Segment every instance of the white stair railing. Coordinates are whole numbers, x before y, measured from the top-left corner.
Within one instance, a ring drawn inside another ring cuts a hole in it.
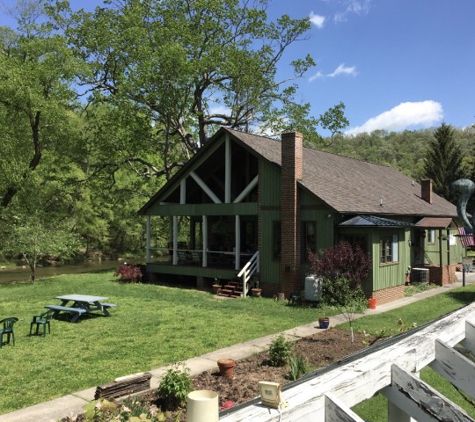
[[[243,297],[246,297],[248,292],[250,288],[249,284],[249,280],[251,279],[254,274],[259,273],[259,251],[257,251],[244,266],[240,271],[237,276],[241,279],[243,287]]]

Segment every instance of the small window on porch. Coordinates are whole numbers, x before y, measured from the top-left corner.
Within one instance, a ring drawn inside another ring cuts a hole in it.
[[[380,237],[380,263],[383,264],[398,262],[398,234],[382,234]]]

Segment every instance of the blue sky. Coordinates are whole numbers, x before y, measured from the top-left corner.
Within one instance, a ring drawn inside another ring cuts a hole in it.
[[[319,115],[340,101],[346,104],[346,114],[351,124],[346,133],[353,134],[381,129],[392,131],[411,130],[438,126],[443,122],[461,128],[475,124],[475,0],[294,0],[290,2],[282,0],[270,1],[269,13],[272,18],[288,13],[292,18],[310,17],[312,24],[308,39],[295,44],[282,61],[280,71],[283,78],[289,70],[287,63],[292,59],[310,53],[318,65],[299,81],[298,99],[312,104],[312,114]],[[97,0],[71,0],[73,8],[92,8],[103,1]],[[4,9],[0,9],[0,25],[9,24]],[[11,6],[15,0],[0,0],[0,6]]]

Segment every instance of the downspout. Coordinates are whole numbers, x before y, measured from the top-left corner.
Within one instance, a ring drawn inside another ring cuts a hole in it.
[[[147,215],[146,226],[146,263],[150,263],[151,259],[151,218],[150,214]]]
[[[440,267],[441,285],[443,285],[443,261],[442,242],[442,229],[439,229],[439,253]]]

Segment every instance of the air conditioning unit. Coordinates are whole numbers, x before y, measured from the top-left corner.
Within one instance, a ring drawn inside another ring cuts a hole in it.
[[[411,275],[411,283],[421,283],[428,284],[429,282],[429,269],[423,268],[412,268]]]
[[[321,284],[322,280],[314,275],[310,275],[305,278],[305,299],[308,301],[321,301],[322,291],[322,286]]]

